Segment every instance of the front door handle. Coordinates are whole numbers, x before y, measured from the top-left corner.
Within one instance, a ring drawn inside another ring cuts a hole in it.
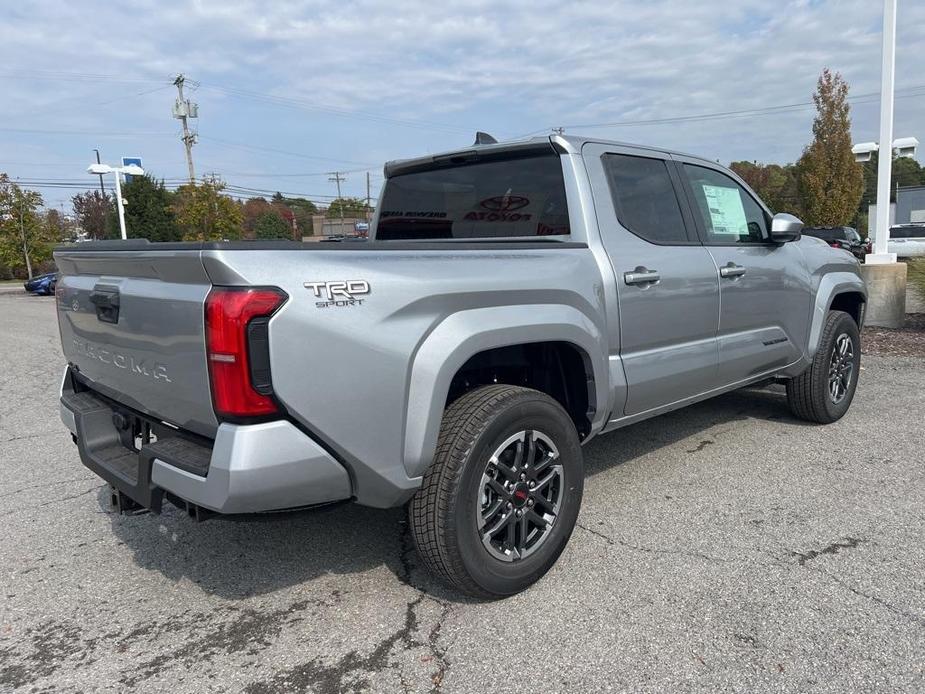
[[[660,282],[660,274],[654,270],[649,270],[645,267],[639,266],[632,271],[624,273],[624,280],[627,285],[650,284]]]
[[[736,278],[746,274],[746,268],[729,261],[728,264],[720,268],[720,275],[724,278]]]

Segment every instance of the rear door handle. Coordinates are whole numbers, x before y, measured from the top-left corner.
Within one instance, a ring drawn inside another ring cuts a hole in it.
[[[720,275],[724,278],[736,278],[742,276],[746,273],[746,268],[729,261],[728,264],[720,268]]]
[[[627,285],[649,284],[659,282],[660,278],[659,272],[645,268],[640,266],[629,272],[624,272],[624,280]]]

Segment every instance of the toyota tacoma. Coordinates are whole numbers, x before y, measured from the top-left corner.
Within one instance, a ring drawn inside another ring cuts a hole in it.
[[[802,222],[788,214],[773,214],[736,174],[706,159],[660,149],[558,135],[502,144],[481,137],[468,149],[388,163],[369,240],[334,243],[252,242],[149,243],[141,240],[87,243],[58,248],[56,302],[66,367],[60,395],[60,415],[74,437],[81,461],[110,485],[113,502],[121,512],[160,511],[165,500],[198,518],[283,511],[349,500],[373,507],[407,506],[412,535],[425,566],[463,593],[496,598],[523,590],[544,575],[562,552],[576,523],[583,491],[582,446],[593,437],[723,393],[772,379],[784,384],[794,416],[824,425],[845,415],[856,390],[866,292],[855,258],[814,238],[801,237]]]

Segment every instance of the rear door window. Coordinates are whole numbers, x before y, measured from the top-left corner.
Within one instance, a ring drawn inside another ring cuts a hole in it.
[[[557,153],[485,161],[396,175],[388,178],[380,204],[381,208],[375,238],[382,240],[473,239],[517,237],[566,236],[570,234],[568,211],[561,160]]]
[[[645,157],[617,154],[604,155],[604,167],[608,177],[612,195],[618,218],[622,226],[638,236],[650,242],[662,245],[685,244],[689,241],[677,195],[665,160]]]

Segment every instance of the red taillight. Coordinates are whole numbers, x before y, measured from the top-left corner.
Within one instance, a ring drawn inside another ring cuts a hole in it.
[[[257,391],[252,382],[248,351],[248,325],[253,319],[268,316],[281,306],[287,297],[281,290],[270,288],[225,288],[217,287],[212,289],[206,300],[205,307],[207,355],[214,406],[217,414],[226,417],[248,417],[268,415],[277,412],[278,408],[272,398]]]

